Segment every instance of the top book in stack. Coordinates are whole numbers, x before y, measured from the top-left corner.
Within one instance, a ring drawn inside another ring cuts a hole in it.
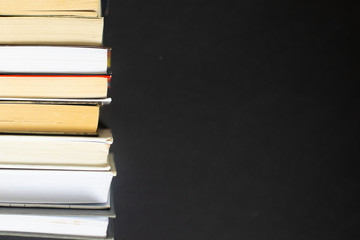
[[[98,46],[102,46],[103,24],[103,18],[101,15],[101,4],[100,0],[86,0],[82,1],[64,0],[0,0],[0,36],[0,44],[17,44],[22,45],[26,44],[47,45],[67,45]]]

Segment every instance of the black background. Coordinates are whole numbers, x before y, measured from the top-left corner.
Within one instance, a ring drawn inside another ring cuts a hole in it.
[[[357,7],[340,2],[290,1],[159,1],[113,1],[105,23],[104,44],[113,48],[112,57],[113,78],[110,92],[113,102],[102,110],[103,121],[112,128],[115,140],[112,150],[117,158],[118,174],[114,183],[116,195],[116,240],[142,239],[359,239],[359,205],[358,164],[359,100],[354,69],[357,65],[354,54],[358,44],[354,37],[358,15]]]
[[[110,92],[113,102],[102,109],[102,121],[113,129],[115,141],[111,149],[115,154],[119,174],[114,181],[117,214],[115,230],[115,240],[238,239],[292,239],[359,239],[360,201],[358,180],[359,164],[358,136],[359,130],[359,98],[355,84],[358,78],[354,70],[358,65],[355,52],[359,48],[353,32],[357,29],[358,7],[341,2],[297,1],[203,1],[197,0],[168,1],[112,0],[105,23],[104,45],[112,47],[112,69],[113,75]]]

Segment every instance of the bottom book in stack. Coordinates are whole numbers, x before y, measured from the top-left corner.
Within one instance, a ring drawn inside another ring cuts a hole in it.
[[[114,207],[111,202],[111,182],[116,173],[113,154],[109,154],[106,166],[96,167],[76,166],[70,167],[69,165],[63,168],[59,167],[52,168],[48,164],[42,165],[38,164],[28,169],[20,168],[16,165],[11,165],[17,168],[12,168],[8,165],[0,169],[0,235],[31,237],[83,239],[112,239],[110,218],[115,218]]]
[[[114,235],[112,225],[115,214],[114,208],[110,200],[111,208],[105,210],[87,209],[80,210],[78,209],[66,209],[44,208],[26,208],[0,207],[0,240],[4,236],[13,236],[22,237],[25,239],[29,237],[38,238],[72,239],[88,239],[86,240],[114,239]]]

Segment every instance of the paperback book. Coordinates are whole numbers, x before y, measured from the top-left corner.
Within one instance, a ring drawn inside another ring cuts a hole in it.
[[[21,98],[0,98],[0,132],[15,133],[54,134],[96,135],[97,131],[100,110],[100,106],[111,102],[111,98],[103,99],[43,99]]]
[[[64,208],[107,208],[110,197],[110,188],[113,177],[116,176],[116,168],[112,154],[109,160],[110,169],[106,171],[94,171],[70,169],[65,170],[43,169],[0,169],[0,206],[27,207],[41,207]]]
[[[110,67],[110,58],[111,52],[110,48],[94,47],[59,46],[41,46],[35,45],[31,46],[15,45],[7,46],[0,46],[0,73],[5,74],[10,74],[8,73],[19,75],[20,73],[25,74],[70,74],[74,75],[83,74],[108,74],[108,70]]]
[[[0,134],[0,168],[9,168],[16,169],[20,168],[27,169],[62,169],[103,171],[110,170],[109,149],[113,142],[113,138],[110,129],[100,128],[96,136],[75,136],[53,135],[8,134]]]
[[[38,208],[30,207],[26,208],[10,207],[0,207],[0,236],[15,236],[22,237],[47,238],[70,239],[87,239],[91,240],[106,239],[113,239],[113,220],[116,216],[112,199],[108,209],[67,209],[45,208]]]
[[[8,75],[0,75],[0,97],[9,98],[107,98],[107,91],[110,83],[111,75],[14,75],[16,74]]]

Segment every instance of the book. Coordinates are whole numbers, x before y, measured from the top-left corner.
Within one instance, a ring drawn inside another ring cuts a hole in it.
[[[64,208],[65,207],[56,208],[52,208],[46,207],[49,205],[44,205],[40,207],[36,207],[27,205],[24,207],[19,207],[7,205],[0,205],[0,214],[24,215],[33,215],[31,214],[50,216],[54,215],[63,216],[105,216],[113,218],[117,217],[116,216],[116,212],[115,210],[113,188],[111,187],[109,194],[108,202],[107,208],[97,208],[95,204],[91,207],[84,209],[80,208],[76,208],[77,205],[65,205],[70,207]]]
[[[68,0],[15,0],[0,0],[0,15],[5,16],[17,15],[20,16],[45,16],[43,15],[52,16],[65,16],[88,17],[101,17],[101,0],[85,0],[80,1]]]
[[[110,83],[111,75],[0,75],[0,97],[17,98],[15,97],[32,98],[106,98],[107,94],[108,84]]]
[[[116,176],[116,170],[113,158],[111,158],[110,167],[110,171],[95,171],[73,170],[55,170],[33,169],[0,169],[0,206],[25,206],[29,205],[39,207],[52,207],[60,205],[70,208],[71,205],[74,209],[78,205],[83,206],[79,208],[84,208],[83,204],[96,204],[105,205],[109,202],[110,187],[113,177]]]
[[[11,16],[9,17],[0,17],[0,44],[21,44],[25,45],[29,44],[48,45],[65,45],[98,46],[102,46],[103,30],[103,17],[99,18],[55,17],[26,17],[18,16],[20,17]]]
[[[42,74],[107,74],[110,63],[110,48],[90,47],[62,46],[15,46],[0,46],[0,73],[9,73]]]
[[[102,171],[110,169],[109,151],[110,147],[113,142],[113,138],[110,129],[99,129],[97,136],[75,136],[53,135],[30,135],[8,134],[0,134],[0,168],[6,168],[47,169],[61,169],[84,170]]]
[[[112,219],[116,218],[113,201],[111,201],[110,209],[104,209],[100,210],[96,209],[65,209],[43,208],[28,208],[0,207],[0,236],[13,236],[26,237],[47,238],[70,239],[92,239],[96,240],[101,239],[113,239],[113,234]],[[96,231],[89,230],[88,227],[95,225]]]
[[[19,240],[21,239],[28,240],[29,238],[34,239],[61,239],[84,240],[114,240],[113,220],[106,217],[80,216],[54,216],[22,215],[0,215],[0,237],[15,237]]]
[[[100,105],[109,103],[112,99],[34,99],[18,98],[14,99],[8,98],[0,98],[0,132],[21,133],[57,134],[82,134],[95,135],[97,131]]]

